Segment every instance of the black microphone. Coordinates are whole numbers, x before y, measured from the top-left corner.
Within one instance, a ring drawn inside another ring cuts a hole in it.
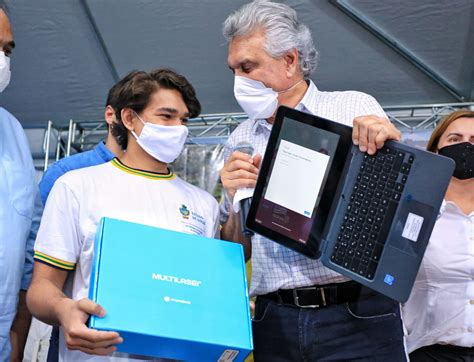
[[[252,198],[251,197],[240,200],[240,215],[241,233],[246,236],[252,236],[255,234],[251,230],[246,227],[246,221],[249,211]],[[232,151],[238,151],[252,156],[254,151],[253,145],[248,142],[242,141],[237,144]]]

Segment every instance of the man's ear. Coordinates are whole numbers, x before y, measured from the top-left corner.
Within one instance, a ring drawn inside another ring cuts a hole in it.
[[[121,110],[121,118],[122,122],[126,128],[130,131],[135,131],[136,123],[136,118],[135,113],[132,109],[128,108],[125,108]]]
[[[116,123],[116,119],[115,110],[111,107],[113,106],[107,105],[104,112],[104,118],[109,127],[113,125],[112,124]]]
[[[286,64],[286,70],[288,79],[289,78],[293,78],[299,71],[300,70],[299,65],[299,56],[298,52],[296,48],[294,48],[291,50],[283,57]]]

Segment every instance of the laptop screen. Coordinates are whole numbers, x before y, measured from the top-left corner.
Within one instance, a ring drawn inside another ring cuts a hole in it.
[[[278,242],[286,241],[286,245],[299,251],[311,249],[314,254],[317,245],[307,245],[311,238],[318,239],[322,233],[349,148],[340,146],[342,138],[350,145],[351,128],[343,126],[342,133],[340,127],[330,128],[335,123],[328,121],[326,127],[316,127],[314,116],[287,108],[281,107],[275,121],[262,165],[247,224],[251,228]]]

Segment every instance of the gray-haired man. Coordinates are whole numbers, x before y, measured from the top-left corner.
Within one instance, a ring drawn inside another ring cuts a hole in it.
[[[403,340],[403,332],[398,303],[356,283],[324,267],[319,260],[312,260],[258,235],[248,239],[241,235],[239,218],[229,205],[237,189],[245,187],[254,187],[261,158],[266,146],[277,105],[285,105],[353,126],[353,139],[363,152],[374,153],[388,139],[400,139],[400,133],[387,119],[382,109],[372,96],[358,92],[320,92],[309,78],[317,63],[317,54],[309,29],[298,21],[296,12],[286,5],[267,1],[256,1],[245,5],[226,19],[223,30],[228,42],[228,65],[235,75],[234,95],[249,117],[231,134],[225,149],[226,162],[221,172],[221,178],[228,196],[223,209],[223,238],[244,244],[246,258],[252,257],[252,277],[250,294],[257,297],[253,326],[255,351],[254,356],[257,361],[342,360],[365,360],[401,361],[406,359]],[[314,303],[300,299],[297,307],[293,297],[299,288],[313,288],[315,296],[325,292],[327,306],[319,308],[309,307]],[[252,157],[232,150],[241,141],[251,142],[257,154]]]

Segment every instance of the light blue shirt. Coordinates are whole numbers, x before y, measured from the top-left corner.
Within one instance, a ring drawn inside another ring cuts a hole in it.
[[[33,242],[27,241],[31,226],[34,204],[37,193],[35,178],[35,171],[31,154],[25,134],[20,124],[12,114],[0,107],[0,361],[9,360],[11,349],[9,339],[9,332],[16,313],[19,290],[27,288],[31,280],[32,264],[32,258],[26,258],[26,254],[32,256],[33,250]]]

